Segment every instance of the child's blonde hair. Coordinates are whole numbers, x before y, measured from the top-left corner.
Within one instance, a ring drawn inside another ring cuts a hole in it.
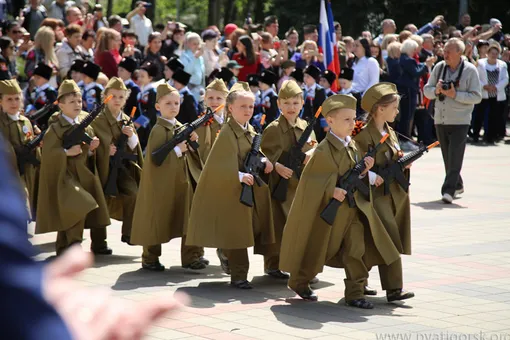
[[[368,114],[367,118],[367,122],[372,119],[377,112],[379,108],[383,107],[383,108],[388,106],[396,101],[399,101],[401,97],[397,94],[389,94],[380,98],[372,107],[372,108]]]
[[[225,110],[226,116],[229,117],[233,114],[232,113],[229,108],[230,105],[234,103],[237,98],[242,97],[251,97],[255,98],[254,94],[250,91],[235,91],[233,92],[229,92],[226,99]]]

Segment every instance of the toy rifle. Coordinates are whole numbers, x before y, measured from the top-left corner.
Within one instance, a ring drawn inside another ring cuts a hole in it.
[[[14,150],[16,155],[17,165],[20,175],[24,175],[25,171],[25,166],[27,163],[36,166],[40,165],[40,161],[37,158],[34,152],[35,148],[41,143],[45,134],[48,130],[44,130],[36,137],[29,142],[23,145],[14,146]]]
[[[69,149],[75,145],[81,145],[82,143],[91,144],[92,138],[87,134],[85,130],[100,113],[104,108],[106,104],[113,96],[111,95],[105,99],[101,105],[97,106],[84,118],[82,122],[74,126],[64,134],[63,139],[63,149]]]
[[[252,175],[257,185],[260,186],[264,183],[260,176],[261,171],[265,170],[266,163],[262,162],[262,158],[260,155],[260,148],[262,137],[261,131],[266,119],[265,113],[261,118],[260,122],[260,126],[259,130],[253,139],[251,148],[244,161],[243,166],[243,172],[247,173]],[[246,206],[253,207],[254,201],[253,187],[242,182],[242,189],[240,197],[240,202]]]
[[[121,132],[121,134],[117,141],[116,146],[116,153],[112,156],[110,156],[109,165],[109,172],[106,184],[104,188],[104,194],[108,196],[115,197],[118,195],[118,187],[117,183],[119,175],[121,169],[126,169],[124,164],[124,160],[137,161],[138,157],[136,154],[129,153],[127,150],[127,146],[129,137]],[[125,121],[122,127],[130,126],[132,122],[134,115],[136,111],[136,107],[133,107],[130,116],[129,120]]]
[[[418,150],[411,152],[394,162],[390,162],[384,167],[380,169],[377,173],[384,181],[384,195],[389,194],[390,190],[390,185],[396,180],[399,185],[407,192],[410,184],[404,173],[405,168],[415,161],[420,158],[427,152],[431,149],[439,145],[439,140],[427,146],[420,144],[420,145]]]
[[[356,191],[360,191],[367,199],[370,199],[370,188],[360,179],[360,175],[366,170],[365,160],[368,156],[374,158],[377,151],[389,136],[387,133],[379,142],[375,147],[368,151],[364,157],[351,169],[341,176],[339,178],[336,186],[346,191],[346,198],[350,207],[352,208],[356,206],[354,195]],[[338,210],[342,203],[334,198],[331,199],[320,215],[323,220],[330,225],[333,225]]]
[[[52,114],[58,110],[58,101],[55,101],[55,102],[47,104],[33,114],[26,118],[29,118],[33,125],[37,125],[38,121],[43,118],[48,117]]]
[[[291,169],[298,179],[300,178],[303,167],[303,163],[307,155],[301,150],[310,137],[313,131],[314,125],[322,110],[322,105],[316,112],[315,116],[310,119],[307,126],[298,141],[290,148],[289,152],[284,152],[281,157],[279,162],[286,167]],[[281,177],[272,194],[273,198],[281,202],[286,201],[289,182],[289,179]]]
[[[197,129],[204,124],[213,117],[214,113],[220,111],[225,105],[221,105],[213,111],[211,108],[208,108],[206,114],[198,118],[191,123],[187,123],[175,130],[174,137],[154,151],[152,153],[152,161],[156,166],[160,166],[164,161],[170,152],[179,144],[186,141],[191,148],[196,151],[200,145],[195,141],[191,141],[191,134]]]

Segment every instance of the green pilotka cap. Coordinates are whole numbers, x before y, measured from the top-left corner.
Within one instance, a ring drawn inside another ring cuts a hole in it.
[[[229,91],[224,82],[223,79],[217,78],[209,84],[206,88],[206,90],[213,90],[221,92],[225,94],[228,94]]]
[[[165,82],[157,86],[156,102],[158,102],[163,97],[173,92],[177,92],[177,89],[176,89]]]
[[[283,83],[278,94],[278,98],[281,99],[287,99],[295,97],[299,95],[302,95],[303,92],[300,86],[293,80],[287,80],[283,82]]]
[[[356,105],[357,101],[354,97],[349,95],[337,94],[338,95],[333,95],[329,97],[323,102],[322,109],[322,115],[325,117],[330,113],[336,110],[341,109],[349,109],[356,110]]]
[[[248,83],[240,81],[240,82],[235,83],[231,88],[229,92],[230,93],[238,91],[244,91],[251,92],[251,90]]]
[[[369,88],[362,97],[361,104],[362,109],[368,112],[370,112],[375,104],[383,97],[387,95],[394,94],[398,94],[397,88],[395,84],[386,82],[383,82],[376,84]]]
[[[22,91],[18,83],[15,79],[11,79],[13,80],[4,80],[0,81],[0,94],[3,94],[10,95],[22,93]]]
[[[123,80],[117,77],[114,77],[110,79],[106,86],[104,90],[105,94],[109,89],[122,90],[127,91],[128,89],[125,84]]]
[[[81,94],[81,90],[74,80],[64,80],[59,88],[57,100],[58,100],[64,95],[77,93]]]

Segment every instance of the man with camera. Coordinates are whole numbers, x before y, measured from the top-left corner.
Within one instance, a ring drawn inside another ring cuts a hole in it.
[[[431,100],[435,99],[434,120],[437,136],[440,143],[446,172],[446,176],[441,191],[443,203],[451,204],[454,198],[464,192],[463,182],[460,173],[462,166],[468,131],[474,105],[480,103],[482,98],[480,80],[475,66],[468,62],[462,57],[465,47],[464,43],[459,38],[450,38],[444,48],[444,61],[440,62],[435,66],[427,83],[424,88],[424,95]]]

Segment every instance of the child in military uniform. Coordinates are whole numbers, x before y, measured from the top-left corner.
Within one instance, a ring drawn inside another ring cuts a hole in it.
[[[341,71],[339,78],[339,84],[341,88],[339,94],[350,94],[352,91],[352,82],[354,74],[354,70],[350,68],[342,68]]]
[[[362,159],[361,153],[350,136],[353,128],[356,115],[356,99],[350,96],[340,95],[333,95],[324,102],[322,112],[331,128],[326,137],[319,145],[305,168],[298,185],[296,193],[284,230],[280,258],[280,270],[290,272],[289,287],[304,299],[317,300],[317,296],[309,286],[310,279],[323,270],[323,266],[344,267],[346,272],[345,289],[345,300],[348,305],[366,309],[373,308],[373,304],[364,298],[364,285],[368,272],[363,260],[365,249],[365,225],[369,225],[374,241],[385,263],[389,264],[399,259],[399,255],[372,207],[370,201],[357,191],[354,193],[355,207],[351,208],[345,199],[347,191],[337,186],[338,177],[343,175]],[[337,212],[333,225],[329,225],[319,216],[332,198],[343,203]],[[366,167],[363,177],[374,164],[373,158],[368,157],[364,160]]]
[[[283,83],[278,95],[278,106],[282,114],[277,120],[268,125],[264,131],[262,140],[261,149],[268,158],[275,166],[276,171],[270,174],[269,181],[269,187],[272,193],[282,178],[289,180],[286,200],[282,202],[272,196],[272,208],[275,231],[276,243],[268,246],[268,255],[264,257],[265,267],[265,272],[269,275],[278,278],[288,278],[289,275],[279,270],[279,255],[283,230],[295,193],[298,183],[298,177],[291,169],[282,164],[284,158],[288,153],[293,145],[295,145],[303,133],[307,126],[307,122],[298,117],[303,105],[303,99],[302,90],[294,80],[288,80]],[[307,154],[302,166],[307,163],[316,145],[315,135],[312,130],[310,137],[301,150]]]
[[[133,72],[137,69],[137,63],[133,58],[129,57],[122,59],[118,66],[118,75],[123,81],[125,85],[128,90],[129,95],[126,101],[125,105],[123,109],[125,114],[130,115],[133,108],[138,106],[138,96],[140,92],[140,89],[137,84],[133,81],[132,76]]]
[[[398,114],[399,98],[396,86],[390,83],[378,83],[367,90],[363,96],[361,105],[364,110],[370,113],[367,124],[354,139],[362,152],[367,152],[370,146],[374,145],[385,135],[389,134],[390,136],[381,147],[375,156],[375,166],[369,174],[371,185],[375,185],[372,199],[374,208],[389,234],[400,254],[411,255],[411,226],[409,194],[395,181],[389,186],[389,194],[385,196],[384,187],[384,179],[376,173],[390,162],[394,162],[403,156],[397,136],[388,123],[392,123]],[[375,247],[367,245],[365,260],[368,271],[374,265],[379,265],[379,273],[382,287],[386,292],[388,302],[415,297],[413,293],[402,290],[403,284],[402,263],[400,259],[389,265],[385,265],[378,255]],[[409,175],[408,170],[405,177]]]
[[[140,143],[143,150],[144,150],[147,144],[151,129],[156,124],[159,113],[154,104],[157,96],[154,80],[158,73],[158,66],[150,62],[146,62],[141,67],[139,71],[139,83],[141,90],[138,96],[138,110],[136,113],[134,122],[135,126],[138,130],[138,135],[140,139]]]
[[[101,143],[97,151],[97,167],[102,186],[105,190],[111,169],[110,159],[118,152],[125,152],[129,155],[134,155],[133,159],[124,159],[122,166],[118,171],[118,177],[115,185],[119,194],[115,195],[105,192],[110,215],[110,217],[123,222],[121,241],[130,244],[130,238],[133,215],[143,163],[142,152],[134,126],[129,117],[122,110],[127,100],[129,91],[121,78],[113,77],[105,87],[104,96],[112,95],[103,112],[93,121],[92,126]],[[127,140],[123,150],[117,150],[119,139],[124,135]]]
[[[318,83],[322,71],[317,67],[313,65],[308,65],[304,72],[304,89],[303,93],[305,102],[302,113],[301,112],[300,117],[307,121],[311,119],[315,114],[315,113],[322,104],[326,98],[326,92]],[[314,131],[319,142],[323,140],[326,134],[324,129],[327,127],[326,121],[321,114],[316,125],[315,123]]]
[[[91,62],[86,62],[83,66],[82,70],[83,80],[83,109],[88,112],[91,112],[96,106],[101,104],[101,94],[103,90],[103,86],[102,86],[96,82],[98,78],[101,68],[97,65]]]
[[[228,260],[231,273],[231,286],[242,289],[252,289],[251,285],[247,278],[249,263],[247,248],[254,246],[255,253],[261,253],[260,246],[274,243],[274,231],[272,218],[269,187],[265,184],[256,186],[252,175],[244,172],[243,163],[252,146],[252,141],[256,133],[249,121],[252,116],[255,98],[251,92],[247,83],[238,82],[232,88],[227,97],[226,103],[227,109],[232,116],[222,128],[220,133],[213,146],[199,180],[193,202],[188,230],[188,244],[207,247],[220,248]],[[253,207],[242,204],[240,198],[243,185],[252,186],[254,203]],[[266,160],[265,173],[270,173],[273,167],[271,163]]]
[[[259,106],[260,108],[261,102],[261,92],[259,86],[259,76],[256,74],[249,74],[247,78],[247,82],[251,91],[253,94],[255,98],[255,109],[254,114],[258,113],[256,111]]]
[[[159,260],[161,253],[161,244],[168,242],[173,238],[182,237],[181,250],[182,267],[195,270],[204,269],[207,265],[200,260],[202,248],[185,245],[189,213],[193,194],[185,154],[188,150],[187,142],[182,142],[171,151],[161,165],[157,166],[153,163],[152,156],[153,152],[174,137],[174,131],[182,125],[176,118],[179,112],[180,98],[178,91],[164,82],[157,87],[156,107],[161,113],[161,117],[157,117],[157,122],[151,132],[147,146],[144,166],[134,213],[131,240],[133,244],[143,245],[142,268],[154,271],[163,271],[164,267]],[[193,132],[191,139],[196,141],[199,137]]]
[[[91,228],[91,251],[96,254],[112,254],[111,249],[107,247],[105,239],[106,233],[105,227],[110,224],[110,219],[100,180],[95,165],[95,151],[100,143],[91,126],[86,128],[86,133],[94,139],[89,145],[85,144],[75,145],[66,150],[62,145],[62,140],[65,134],[86,117],[87,113],[82,111],[82,98],[80,89],[74,81],[67,80],[62,83],[58,93],[59,108],[61,112],[53,116],[54,120],[50,125],[43,139],[42,155],[43,161],[41,165],[38,198],[36,228],[36,233],[44,233],[57,231],[56,251],[58,256],[73,244],[82,242],[84,227]]]
[[[303,69],[299,68],[296,68],[290,75],[290,79],[295,80],[300,87],[303,87],[304,80],[304,76]]]
[[[277,84],[278,91],[282,87],[283,83],[287,80],[291,80],[291,75],[294,71],[295,70],[296,62],[292,60],[285,60],[281,65],[282,75],[279,80]]]
[[[329,97],[335,94],[331,89],[332,84],[337,80],[336,74],[330,70],[326,70],[321,74],[319,83],[324,89],[327,97]]]
[[[80,88],[83,87],[83,73],[82,75],[83,66],[86,62],[80,59],[75,59],[72,63],[70,68],[67,74],[66,79],[70,79],[75,81]]]
[[[27,210],[32,216],[35,211],[35,205],[37,197],[37,173],[38,167],[32,164],[26,163],[21,170],[16,166],[17,162],[17,157],[16,150],[31,141],[35,136],[35,132],[41,133],[34,130],[30,121],[20,113],[22,108],[22,91],[16,80],[2,80],[0,83],[0,131],[6,141],[10,144],[8,148],[12,153],[13,167],[17,168],[14,173],[18,173],[27,198]],[[33,155],[40,159],[40,151],[38,147],[33,151]]]
[[[260,119],[263,114],[267,115],[266,116],[266,123],[268,124],[278,118],[279,112],[277,102],[277,95],[273,88],[277,80],[276,74],[271,71],[267,70],[262,72],[259,79],[260,97],[259,101],[259,105],[254,115],[253,121],[253,125],[259,126]]]
[[[223,80],[226,85],[227,89],[230,89],[237,82],[237,78],[235,77],[233,72],[229,69],[225,67],[222,67],[220,71],[216,74],[216,78],[219,79]]]
[[[27,106],[25,111],[29,117],[38,110],[42,109],[46,105],[54,103],[57,98],[57,91],[50,85],[49,81],[52,77],[53,69],[49,66],[43,63],[39,63],[34,70],[34,73],[32,77],[35,87],[34,91],[31,93],[29,101],[30,104]],[[43,129],[46,129],[50,115],[50,113],[37,121],[38,126]]]
[[[221,128],[226,121],[226,119],[223,108],[214,114],[213,118],[197,129],[196,132],[199,138],[198,140],[199,146],[197,152],[191,152],[188,156],[189,169],[195,186],[198,182],[199,178],[207,159]],[[223,80],[220,79],[216,79],[206,87],[205,98],[205,102],[206,106],[214,111],[221,105],[225,105],[225,101],[228,93],[228,90]]]
[[[225,123],[227,119],[225,113],[225,109],[223,108],[216,112],[211,120],[207,122],[196,130],[198,137],[199,149],[195,152],[190,152],[187,157],[189,168],[192,179],[193,188],[195,189],[200,177],[200,175],[203,170],[204,166],[221,128]],[[223,80],[220,79],[216,79],[207,86],[205,94],[205,105],[214,111],[220,106],[225,104],[228,90]],[[229,273],[228,264],[224,263],[225,259],[218,248],[217,252],[218,256],[222,262],[222,266],[225,272]]]
[[[181,99],[181,104],[179,114],[179,120],[182,124],[189,123],[195,120],[198,116],[198,104],[196,100],[191,92],[187,86],[190,80],[191,75],[182,69],[177,69],[172,76],[173,82],[175,87],[178,91],[180,95]]]

